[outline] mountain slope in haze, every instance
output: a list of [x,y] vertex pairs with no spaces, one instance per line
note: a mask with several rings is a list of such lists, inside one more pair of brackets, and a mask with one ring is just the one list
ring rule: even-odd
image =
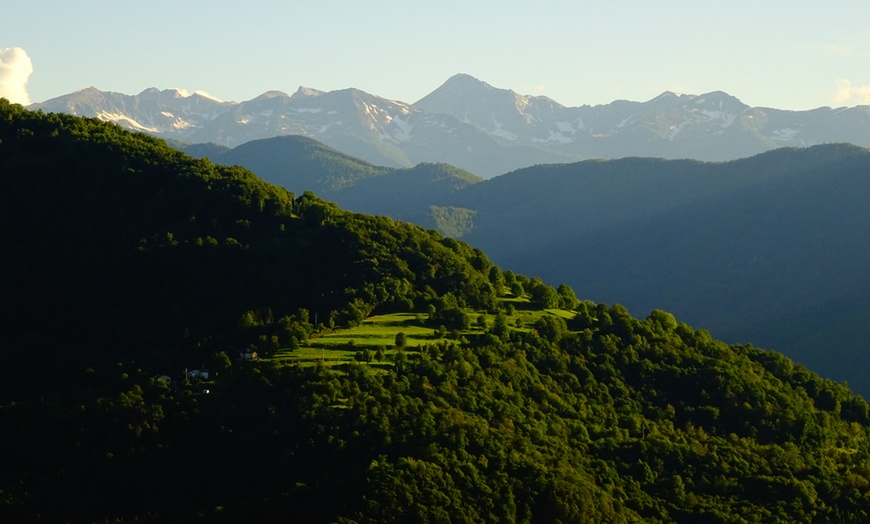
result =
[[341,191],[324,193],[324,197],[334,201],[344,208],[367,213],[390,216],[403,219],[428,205],[445,202],[456,192],[482,181],[483,179],[463,170],[447,164],[434,164],[422,163],[412,168],[395,170],[380,177],[374,177],[361,180],[354,188]]
[[[308,193],[298,198],[243,169],[191,158],[150,137],[94,120],[29,112],[0,99],[0,224],[0,245],[3,249],[0,390],[0,520],[7,522],[257,522],[285,514],[304,522],[513,521],[572,522],[860,522],[870,517],[870,405],[844,386],[824,379],[775,352],[724,344],[658,310],[639,320],[622,307],[579,301],[571,289],[499,269],[479,250],[412,225],[346,212]],[[359,355],[331,370],[324,357],[310,365],[288,364],[280,356],[305,351],[328,335],[345,336],[340,346]],[[367,358],[376,326],[367,313],[393,313],[399,329],[416,331],[416,347],[396,333],[388,358]],[[259,361],[230,358],[254,346],[265,358]],[[319,310],[331,322],[314,326]]]
[[[511,173],[468,188],[450,199],[449,205],[474,210],[473,226],[464,239],[488,252],[501,265],[568,284],[597,301],[621,303],[636,313],[662,306],[726,340],[773,347],[828,377],[846,381],[863,394],[870,395],[870,355],[863,322],[870,306],[864,298],[870,285],[865,269],[870,262],[870,217],[865,204],[870,195],[870,153],[865,149],[841,144],[799,149],[781,149],[746,159],[724,163],[630,159],[531,168]],[[835,335],[836,347],[820,341]]]
[[351,155],[372,159],[373,163],[396,167],[409,166],[411,162],[393,140],[384,140],[385,137],[403,133],[404,123],[415,116],[415,110],[406,104],[385,99],[354,89],[325,92],[301,87],[292,95],[277,91],[270,91],[251,100],[239,103],[230,110],[216,117],[211,123],[190,133],[185,139],[194,142],[213,142],[230,146],[235,146],[254,139],[286,135],[308,135]]
[[447,114],[514,144],[534,144],[545,149],[583,158],[613,158],[644,156],[674,159],[687,158],[718,161],[741,158],[779,147],[802,146],[834,142],[845,142],[870,147],[870,136],[866,128],[870,107],[838,108],[820,108],[809,111],[786,111],[769,108],[752,108],[729,94],[719,91],[698,95],[682,95],[666,92],[646,102],[615,101],[610,104],[595,106],[565,107],[546,97],[521,95],[511,90],[495,88],[468,75],[460,74],[451,78],[435,91],[413,105],[428,112]]
[[251,141],[209,158],[220,163],[230,165],[241,165],[257,174],[261,178],[300,194],[304,191],[312,191],[318,194],[322,194],[353,186],[361,180],[369,177],[380,176],[390,171],[389,168],[374,165],[358,158],[338,151],[310,138],[297,135],[285,136]]
[[298,136],[287,136],[252,141],[209,158],[219,163],[242,165],[267,181],[300,194],[306,191],[312,191],[344,208],[364,213],[386,215],[401,218],[426,206],[439,203],[455,192],[481,181],[480,177],[446,164],[420,164],[412,168],[398,169],[374,165],[336,150],[309,138]]
[[33,104],[34,109],[93,117],[117,123],[128,129],[158,134],[165,134],[169,138],[185,136],[189,131],[203,126],[232,107],[233,103],[222,102],[199,94],[186,95],[175,89],[159,90],[155,88],[149,88],[134,96],[111,92],[103,92],[91,86],[55,99],[43,104]]
[[745,157],[780,147],[802,147],[824,143],[845,142],[870,148],[870,106],[792,111],[750,107],[721,90],[699,95],[678,95],[668,91],[646,102],[617,101],[597,106],[566,107],[547,97],[521,95],[511,90],[496,88],[469,75],[459,73],[414,104],[388,100],[353,88],[327,92],[301,87],[293,95],[273,90],[247,101],[224,103],[198,95],[184,96],[176,90],[149,89],[135,96],[102,92],[89,88],[30,106],[34,109],[96,117],[163,137],[190,142],[211,142],[231,147],[253,140],[283,135],[304,135],[379,166],[408,167],[421,163],[449,163],[487,178],[536,164],[570,162],[592,158],[618,158],[636,156],[721,161]]

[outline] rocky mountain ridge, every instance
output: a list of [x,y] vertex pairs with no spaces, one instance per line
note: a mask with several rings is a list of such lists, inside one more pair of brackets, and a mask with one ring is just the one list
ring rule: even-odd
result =
[[223,102],[197,94],[186,96],[178,90],[149,89],[132,96],[89,88],[33,105],[29,108],[94,117],[166,138],[194,143],[214,143],[231,147],[256,139],[285,135],[303,135],[375,164],[403,168],[422,162],[447,162],[487,178],[534,164],[567,162],[593,158],[615,158],[635,156],[722,161],[745,157],[780,147],[803,147],[836,141],[870,147],[870,106],[793,111],[750,107],[721,90],[700,95],[679,95],[668,91],[646,102],[616,101],[605,105],[566,107],[547,97],[521,95],[509,89],[496,88],[469,75],[458,74],[414,104],[390,100],[352,88],[326,92],[301,86],[293,95],[273,90],[245,102]]

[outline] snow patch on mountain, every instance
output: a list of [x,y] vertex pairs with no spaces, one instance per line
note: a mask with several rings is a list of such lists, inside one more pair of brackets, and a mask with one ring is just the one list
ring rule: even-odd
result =
[[182,120],[179,119],[170,126],[177,131],[181,131],[190,128],[195,126],[189,122]]
[[134,130],[155,133],[159,131],[156,127],[151,127],[143,125],[126,115],[119,113],[111,113],[103,111],[96,115],[96,118],[106,121],[112,122]]
[[192,93],[185,89],[181,88],[175,88],[170,91],[174,91],[178,96],[183,98],[200,97],[208,99],[212,101],[219,102],[224,102],[216,97],[206,92],[201,90],[197,90]]
[[668,136],[668,141],[673,141],[683,130],[686,126],[690,124],[690,121],[684,121],[678,124],[670,126],[670,132]]
[[613,132],[617,132],[623,128],[630,122],[634,119],[634,115],[633,114],[624,118],[621,122],[616,125]]
[[412,137],[413,126],[408,119],[396,118],[391,119],[392,128],[390,138],[395,142],[400,143],[409,141]]
[[581,119],[576,128],[569,122],[565,121],[559,121],[553,122],[558,131],[562,134],[568,134],[573,135],[577,133],[578,131],[583,129],[584,125]]
[[800,130],[793,128],[784,128],[773,130],[770,134],[770,138],[777,141],[790,142],[795,141],[796,137],[800,134]]
[[493,128],[489,130],[489,134],[511,141],[516,141],[517,135],[505,129],[502,123],[496,119],[496,118],[493,114],[492,120]]
[[544,139],[536,138],[532,138],[533,143],[547,143],[554,142],[560,144],[568,144],[573,141],[573,137],[564,135],[564,133],[551,130],[550,129],[548,137]]
[[333,122],[330,122],[323,125],[316,131],[316,133],[321,134],[325,134],[328,130],[334,126],[339,127],[342,125],[342,121],[337,121]]
[[700,113],[706,118],[708,122],[718,122],[720,126],[724,128],[730,126],[735,120],[737,115],[722,111],[701,110]]

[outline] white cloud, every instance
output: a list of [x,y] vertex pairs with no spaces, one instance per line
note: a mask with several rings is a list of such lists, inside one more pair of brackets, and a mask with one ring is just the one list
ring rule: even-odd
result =
[[12,102],[24,105],[30,104],[30,98],[26,88],[28,80],[33,71],[31,60],[25,51],[20,48],[0,48],[0,97],[6,98]]
[[831,97],[832,101],[837,103],[856,104],[870,104],[870,85],[854,86],[848,79],[839,79],[835,81],[836,89],[835,93]]

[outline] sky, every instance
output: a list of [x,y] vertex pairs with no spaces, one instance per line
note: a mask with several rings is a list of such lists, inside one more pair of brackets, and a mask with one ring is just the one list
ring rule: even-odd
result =
[[752,106],[797,110],[870,104],[870,3],[866,0],[752,0],[610,0],[606,1],[544,0],[533,2],[478,0],[420,2],[415,0],[223,1],[12,0],[0,8],[4,22],[0,31],[0,95],[18,103],[41,102],[88,86],[133,95],[151,87],[203,92],[225,101],[246,101],[272,89],[293,93],[300,85],[326,91],[354,87],[384,98],[413,103],[439,87],[452,75],[464,72],[492,85],[527,95],[545,95],[566,106],[607,104],[615,100],[647,101],[667,90],[691,95],[723,90]]

